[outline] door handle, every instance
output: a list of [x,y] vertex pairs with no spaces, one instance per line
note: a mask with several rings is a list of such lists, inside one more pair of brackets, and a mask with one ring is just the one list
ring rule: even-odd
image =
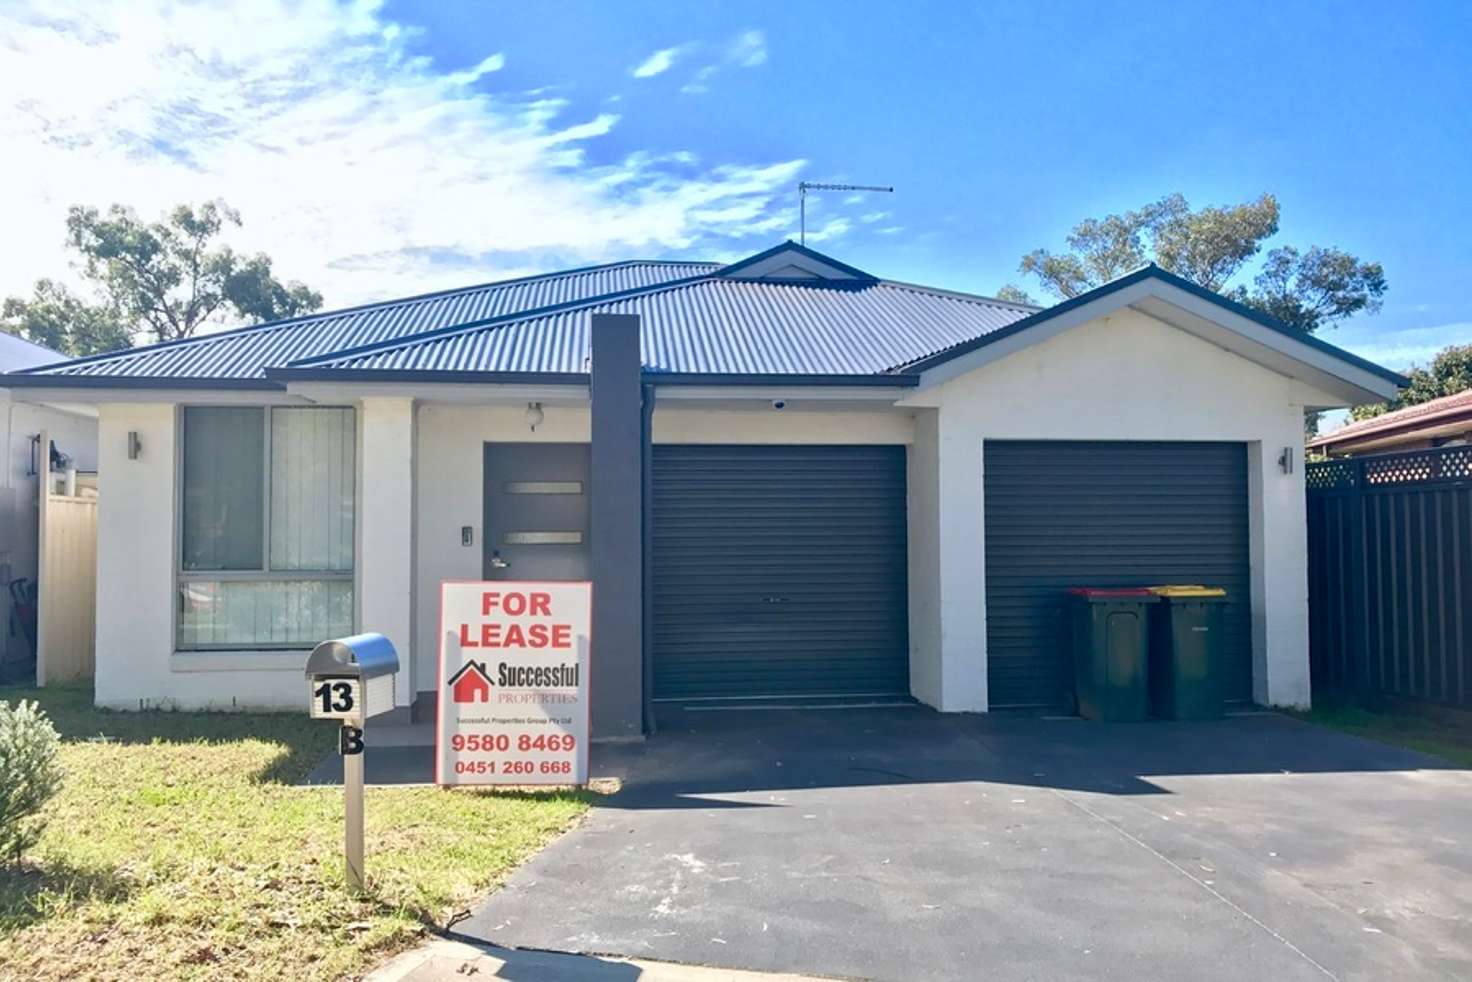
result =
[[490,567],[496,569],[505,569],[510,567],[511,563],[500,555],[499,550],[493,550],[489,563]]

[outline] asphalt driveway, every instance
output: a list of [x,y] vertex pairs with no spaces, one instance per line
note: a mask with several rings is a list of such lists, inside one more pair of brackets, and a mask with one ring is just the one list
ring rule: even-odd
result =
[[940,715],[918,707],[897,709],[675,712],[658,735],[641,745],[597,747],[593,773],[623,775],[624,789],[522,869],[456,931],[498,944],[745,968],[879,979],[1431,979],[1472,977],[1472,771],[1266,713],[1207,723],[1096,724],[1079,720]]

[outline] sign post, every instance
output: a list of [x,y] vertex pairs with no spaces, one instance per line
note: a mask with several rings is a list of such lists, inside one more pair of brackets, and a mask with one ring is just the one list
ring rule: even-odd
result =
[[437,700],[436,783],[440,785],[579,785],[588,782],[589,662],[591,623],[591,584],[586,582],[489,582],[443,582],[441,599],[439,696]]
[[397,653],[390,642],[381,634],[366,634],[320,643],[309,657],[306,668],[311,718],[341,720],[338,748],[343,760],[345,807],[344,853],[346,878],[352,890],[364,890],[364,723],[367,717],[394,708],[394,674],[398,669]]

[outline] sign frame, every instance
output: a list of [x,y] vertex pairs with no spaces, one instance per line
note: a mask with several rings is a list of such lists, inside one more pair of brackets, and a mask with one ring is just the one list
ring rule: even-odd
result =
[[[584,787],[591,778],[589,771],[589,744],[591,740],[591,711],[593,672],[593,639],[592,620],[594,583],[590,580],[549,581],[545,580],[513,580],[447,579],[440,582],[440,608],[437,626],[439,634],[437,668],[435,731],[435,784],[441,788],[468,787]],[[519,774],[514,776],[499,772],[492,775],[490,780],[470,775],[445,775],[444,769],[449,751],[442,744],[447,738],[445,714],[448,700],[446,672],[446,601],[448,590],[456,587],[472,587],[500,592],[530,592],[539,588],[565,589],[573,587],[585,590],[587,597],[587,630],[585,635],[574,634],[574,646],[580,637],[586,637],[585,651],[577,656],[582,669],[577,712],[581,714],[583,736],[574,748],[573,773],[568,775]]]

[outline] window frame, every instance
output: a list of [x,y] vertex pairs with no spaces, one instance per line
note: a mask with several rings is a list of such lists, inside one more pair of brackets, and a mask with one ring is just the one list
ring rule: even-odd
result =
[[[272,403],[190,403],[178,405],[175,450],[173,566],[174,570],[172,644],[175,652],[297,652],[310,650],[313,644],[297,642],[238,642],[185,644],[181,638],[183,608],[182,589],[189,582],[259,582],[346,581],[353,584],[351,600],[352,618],[351,631],[356,632],[358,623],[357,584],[358,534],[358,472],[361,465],[358,441],[358,410],[352,405],[307,405]],[[348,570],[271,570],[273,413],[281,409],[300,411],[329,410],[348,412],[351,423],[353,464],[348,475],[353,505],[352,561]],[[261,465],[262,480],[261,568],[246,570],[191,570],[184,567],[185,434],[188,410],[197,408],[227,408],[260,410],[264,434]]]

